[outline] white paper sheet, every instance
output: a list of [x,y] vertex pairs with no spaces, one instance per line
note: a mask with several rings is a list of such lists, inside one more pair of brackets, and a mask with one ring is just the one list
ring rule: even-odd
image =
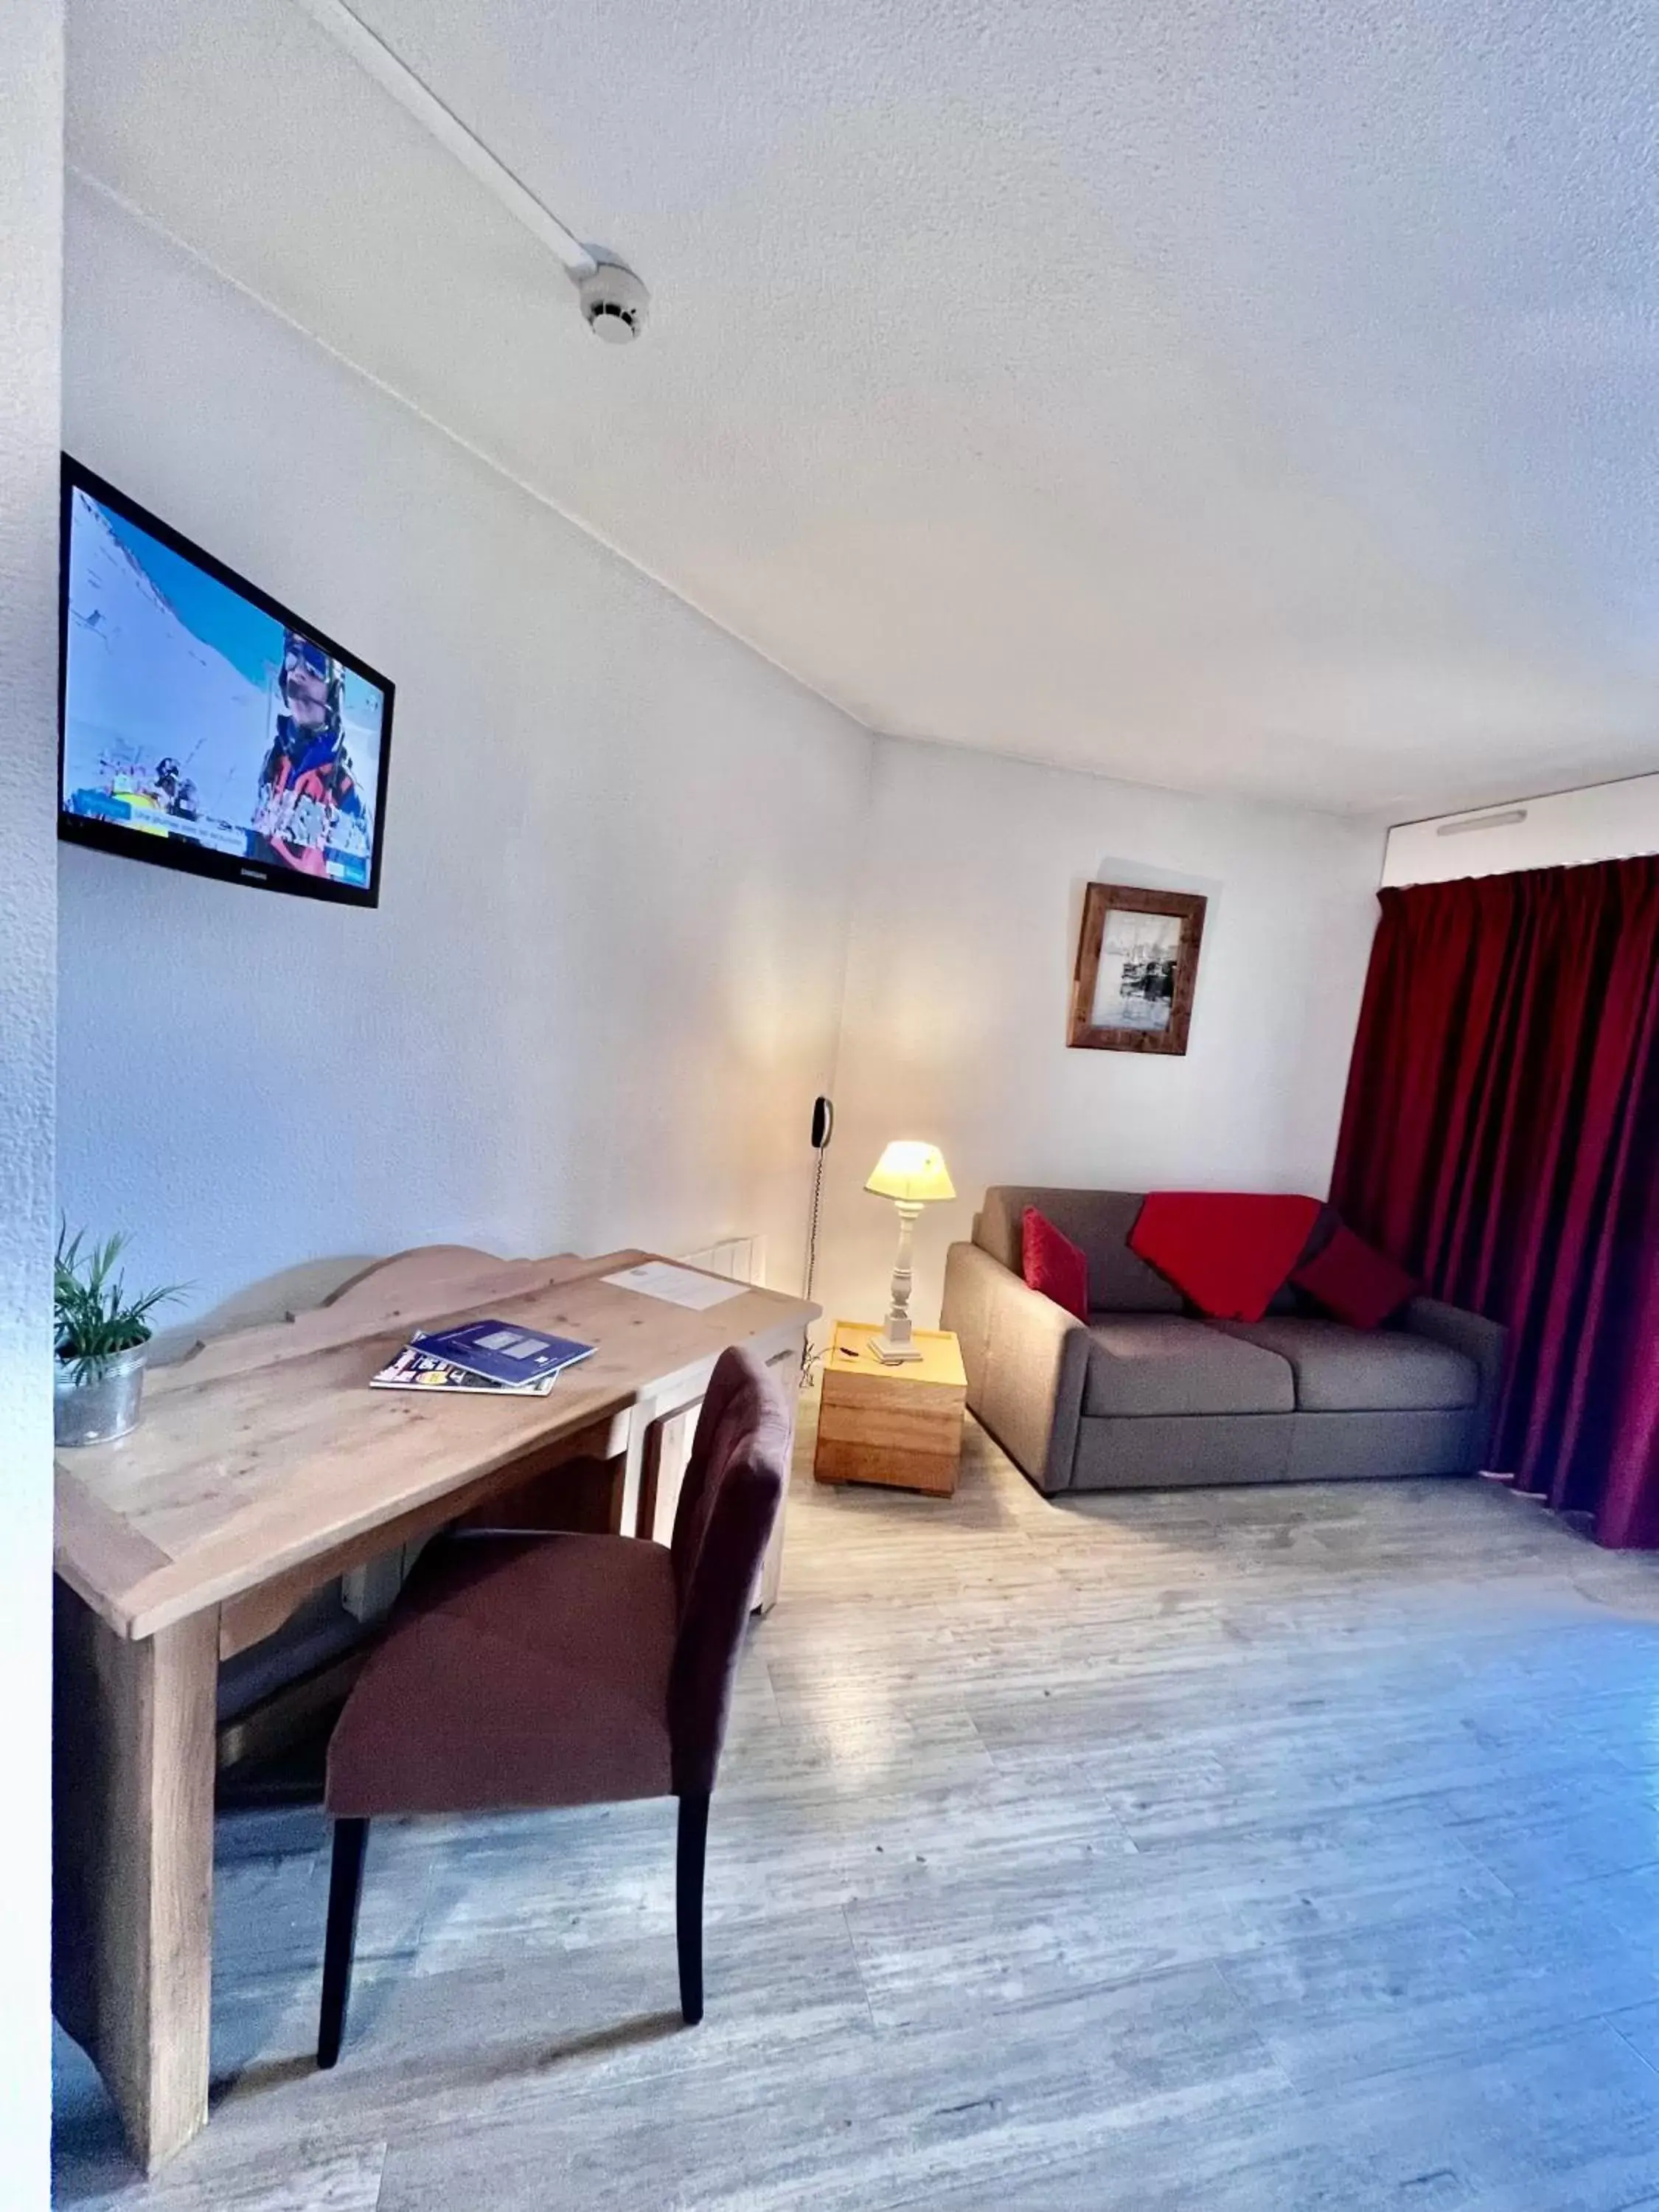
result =
[[605,1277],[605,1283],[694,1310],[704,1310],[743,1294],[749,1285],[653,1260]]

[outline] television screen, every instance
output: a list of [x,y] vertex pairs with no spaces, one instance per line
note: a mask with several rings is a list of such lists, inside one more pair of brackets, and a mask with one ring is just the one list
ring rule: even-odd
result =
[[387,680],[66,456],[64,471],[60,684],[60,836],[235,881],[368,905],[377,902],[393,689]]

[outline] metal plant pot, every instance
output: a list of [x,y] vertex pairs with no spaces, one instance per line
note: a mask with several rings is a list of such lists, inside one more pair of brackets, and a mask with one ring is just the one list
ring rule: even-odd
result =
[[54,1423],[56,1443],[61,1447],[75,1448],[107,1442],[128,1434],[137,1425],[139,1416],[145,1364],[145,1348],[141,1345],[112,1356],[84,1382],[75,1381],[75,1362],[58,1362],[54,1376]]

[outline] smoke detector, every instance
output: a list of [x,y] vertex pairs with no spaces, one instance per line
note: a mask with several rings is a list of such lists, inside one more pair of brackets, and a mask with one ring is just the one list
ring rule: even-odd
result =
[[298,4],[360,67],[396,100],[428,135],[561,262],[578,289],[583,318],[598,336],[612,344],[629,343],[645,325],[649,294],[635,274],[606,251],[584,243],[542,203],[343,0],[298,0]]
[[642,330],[647,313],[650,297],[643,283],[624,263],[597,255],[593,269],[578,278],[578,289],[582,316],[598,337],[610,344],[627,344]]

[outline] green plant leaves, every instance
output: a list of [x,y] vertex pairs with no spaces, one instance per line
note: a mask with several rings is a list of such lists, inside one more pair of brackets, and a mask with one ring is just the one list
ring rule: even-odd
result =
[[129,1240],[124,1232],[114,1232],[101,1243],[88,1242],[83,1230],[69,1237],[66,1223],[60,1225],[54,1264],[55,1352],[60,1364],[74,1363],[74,1380],[81,1384],[100,1376],[114,1357],[148,1341],[152,1333],[148,1317],[160,1304],[181,1296],[185,1285],[164,1285],[130,1297],[116,1265]]

